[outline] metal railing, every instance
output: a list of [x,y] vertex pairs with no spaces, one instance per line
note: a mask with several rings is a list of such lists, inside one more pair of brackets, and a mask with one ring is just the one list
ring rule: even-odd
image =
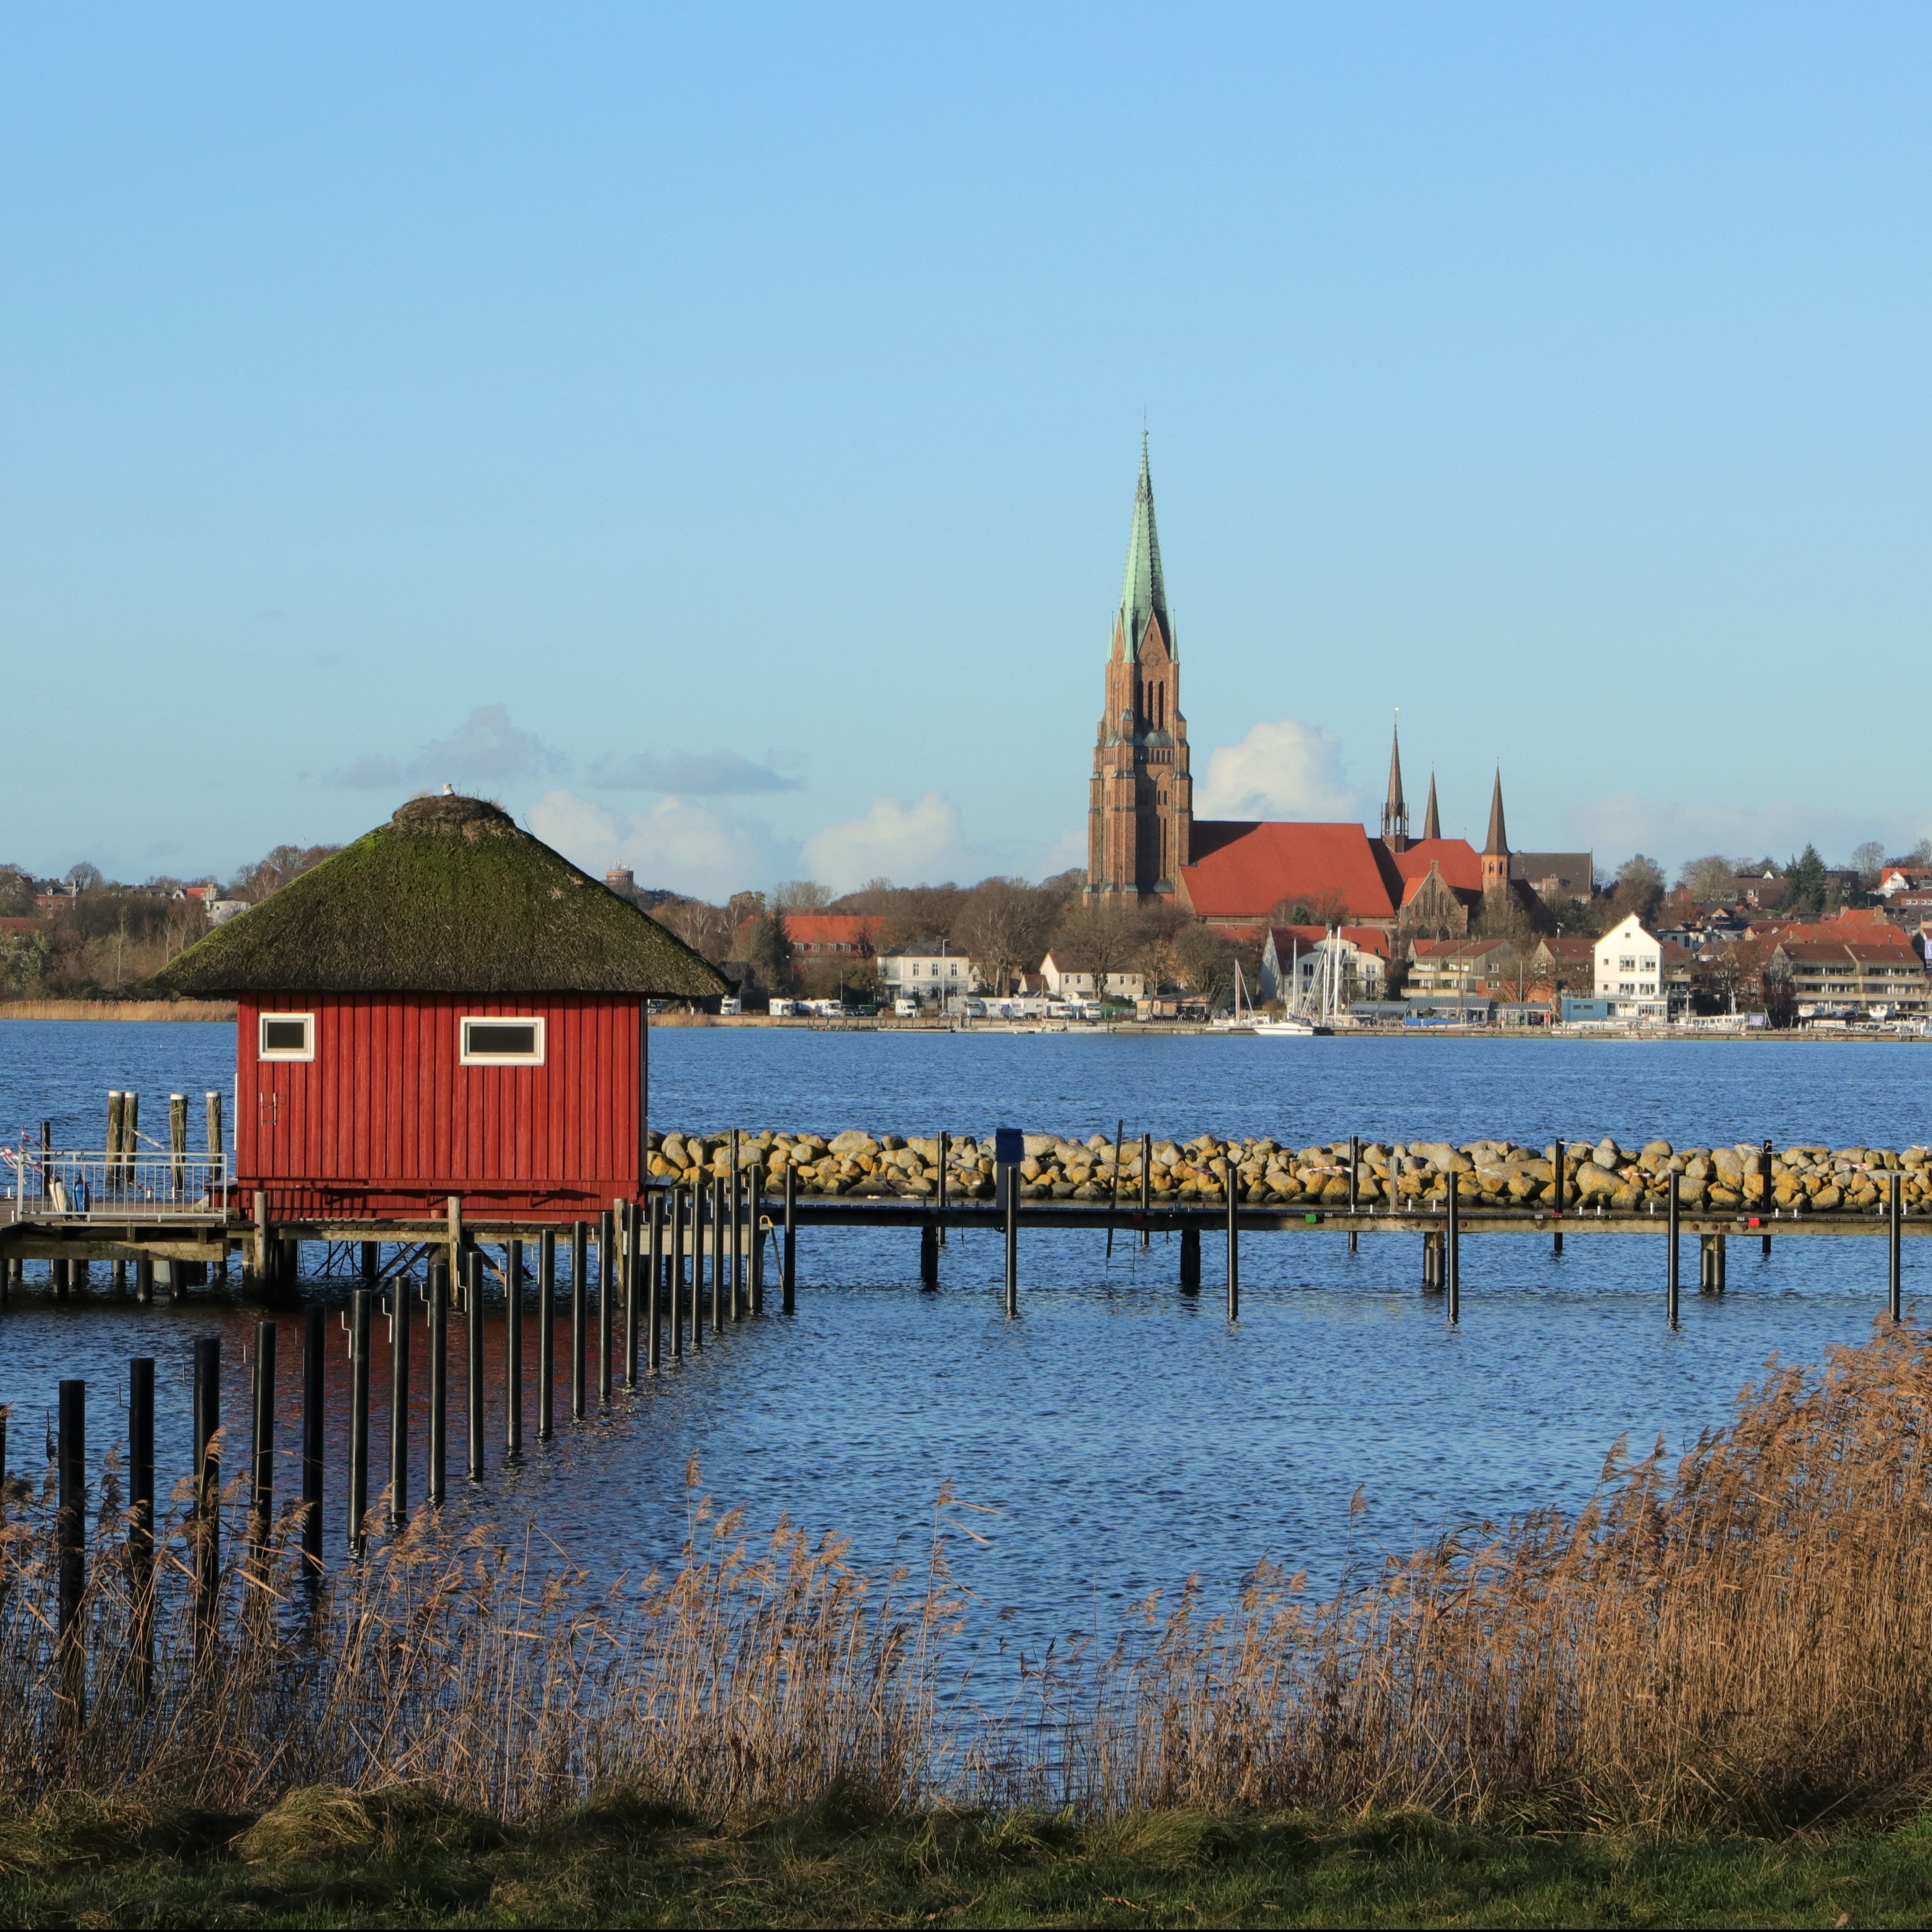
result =
[[231,1182],[226,1155],[170,1151],[129,1153],[50,1150],[23,1142],[18,1148],[0,1148],[0,1174],[15,1218],[111,1219],[224,1214]]

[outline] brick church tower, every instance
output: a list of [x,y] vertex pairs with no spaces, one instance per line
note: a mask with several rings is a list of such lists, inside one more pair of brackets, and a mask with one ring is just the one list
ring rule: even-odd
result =
[[1107,899],[1129,909],[1148,899],[1173,898],[1179,871],[1190,862],[1192,800],[1186,727],[1178,705],[1178,668],[1162,572],[1145,435],[1120,606],[1114,620],[1090,787],[1089,862],[1086,895],[1090,903]]

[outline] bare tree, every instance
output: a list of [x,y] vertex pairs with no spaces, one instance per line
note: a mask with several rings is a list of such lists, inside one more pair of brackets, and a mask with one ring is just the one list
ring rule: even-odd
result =
[[1214,1006],[1217,1005],[1232,992],[1238,953],[1223,935],[1204,924],[1193,923],[1177,933],[1171,947],[1175,976],[1184,988]]
[[997,878],[987,879],[970,892],[954,927],[956,942],[975,960],[988,986],[994,992],[1006,993],[1018,974],[1029,969],[1043,950],[1049,920],[1040,896],[1022,882]]
[[70,867],[64,876],[64,882],[78,891],[83,892],[99,888],[104,882],[104,875],[98,868],[89,862],[81,862]]
[[664,902],[654,909],[651,916],[688,946],[714,963],[728,957],[735,925],[728,909],[695,899],[678,898]]
[[1118,907],[1105,901],[1095,901],[1069,910],[1062,918],[1053,938],[1053,951],[1062,966],[1091,976],[1096,996],[1106,994],[1109,976],[1125,969],[1142,944],[1136,922]]
[[818,881],[806,878],[780,881],[773,891],[772,902],[777,911],[813,912],[823,910],[832,904],[834,896],[830,887]]
[[1856,847],[1850,855],[1850,863],[1858,871],[1862,885],[1868,892],[1876,888],[1885,862],[1884,848],[1878,841],[1866,841]]
[[1687,862],[1679,872],[1679,887],[1700,904],[1717,904],[1727,902],[1738,896],[1737,868],[1733,861],[1718,854],[1711,854]]

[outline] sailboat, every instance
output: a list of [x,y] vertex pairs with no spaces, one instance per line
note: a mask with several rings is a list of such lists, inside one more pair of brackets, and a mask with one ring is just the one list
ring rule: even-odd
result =
[[1256,1016],[1252,1003],[1245,1001],[1245,983],[1242,968],[1238,959],[1234,962],[1236,980],[1232,1016],[1212,1020],[1210,1025],[1222,1030],[1252,1030],[1263,1024]]
[[1307,1012],[1302,996],[1298,945],[1292,949],[1288,984],[1292,992],[1284,1004],[1284,1016],[1280,1019],[1256,1019],[1252,1029],[1256,1034],[1277,1039],[1330,1036],[1338,999],[1340,973],[1340,950],[1336,931],[1330,928],[1318,974],[1320,991],[1316,1012]]

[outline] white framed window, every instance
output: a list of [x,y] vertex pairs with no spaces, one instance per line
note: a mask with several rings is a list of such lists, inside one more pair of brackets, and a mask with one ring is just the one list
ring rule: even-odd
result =
[[272,1061],[312,1061],[315,1056],[316,1016],[314,1012],[263,1012],[258,1016],[258,1060]]
[[460,1019],[460,1064],[466,1065],[541,1065],[545,1063],[545,1021],[541,1017],[465,1016]]

